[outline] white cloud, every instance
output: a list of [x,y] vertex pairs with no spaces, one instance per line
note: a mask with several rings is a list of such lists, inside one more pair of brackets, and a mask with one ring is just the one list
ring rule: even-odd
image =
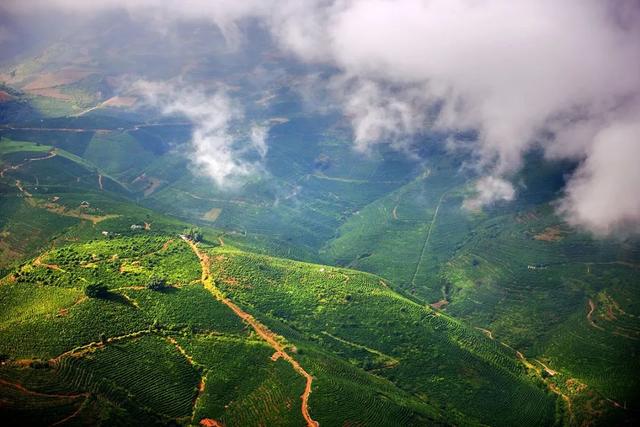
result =
[[266,156],[268,149],[266,141],[268,134],[269,129],[263,125],[254,124],[251,128],[250,135],[250,140],[253,147],[257,152],[262,159]]
[[[640,221],[640,191],[627,191],[630,183],[640,185],[639,179],[628,181],[619,173],[606,173],[617,163],[602,164],[594,155],[604,159],[606,150],[616,150],[619,157],[635,158],[640,139],[634,138],[623,145],[608,127],[631,114],[637,122],[640,118],[640,7],[632,2],[607,3],[595,0],[535,1],[481,0],[403,0],[354,0],[335,8],[326,28],[331,45],[320,50],[330,52],[326,60],[340,68],[347,77],[362,83],[354,90],[344,84],[344,105],[353,125],[357,147],[364,151],[368,145],[391,139],[396,143],[428,128],[453,131],[475,129],[480,137],[471,150],[488,177],[476,182],[477,195],[465,204],[475,207],[515,197],[513,187],[506,180],[521,168],[525,152],[540,145],[550,157],[575,159],[584,162],[568,188],[561,211],[571,223],[582,225],[599,234],[626,227],[631,232]],[[595,213],[586,217],[584,207],[595,202],[589,195],[608,200],[598,189],[615,184],[626,194],[626,200],[618,205],[612,200]],[[439,105],[439,114],[432,119],[425,111]]]
[[[623,188],[628,184],[620,174],[607,174],[591,170],[609,146],[631,157],[640,142],[619,143],[617,133],[611,130],[612,124],[640,118],[640,4],[635,0],[604,1],[600,0],[352,0],[246,1],[168,0],[161,3],[150,0],[106,0],[95,2],[75,0],[10,1],[4,5],[18,11],[57,7],[66,11],[87,12],[117,7],[152,22],[157,14],[167,19],[209,21],[220,27],[230,42],[242,41],[239,22],[246,18],[257,19],[271,32],[277,45],[308,63],[319,63],[337,70],[330,87],[352,124],[356,147],[363,152],[372,144],[389,142],[400,148],[415,135],[430,129],[452,131],[475,129],[479,137],[472,149],[480,169],[490,178],[478,182],[479,202],[506,198],[505,185],[487,185],[510,179],[522,166],[524,152],[540,146],[549,157],[573,159],[584,162],[568,188],[562,210],[569,220],[601,233],[620,226],[615,202],[606,207],[613,214],[588,217],[579,214],[604,179]],[[634,202],[619,210],[626,212],[624,223],[634,223],[639,216],[630,213],[640,200],[640,190],[626,196]],[[491,188],[498,193],[490,197]]]
[[560,211],[564,213],[571,224],[588,229],[599,235],[614,235],[631,231],[636,232],[640,231],[640,172],[640,121],[627,121],[612,123],[597,133],[587,155],[586,159],[571,178],[566,189],[566,195],[560,204]]
[[341,102],[343,111],[351,123],[353,129],[355,146],[358,151],[367,151],[370,145],[381,143],[390,143],[402,148],[408,137],[428,127],[428,117],[429,105],[425,101],[419,87],[391,87],[380,84],[375,81],[355,77],[339,76],[334,78],[331,86],[335,97]]
[[[243,119],[243,111],[221,88],[209,93],[203,88],[189,88],[157,82],[139,81],[133,85],[133,90],[145,98],[147,104],[159,108],[166,115],[182,115],[194,124],[191,142],[191,152],[187,154],[191,159],[197,171],[211,178],[220,188],[227,189],[235,187],[242,182],[242,178],[258,173],[261,169],[261,163],[267,152],[266,137],[269,129],[260,125],[253,125],[246,140],[239,139],[238,132],[232,132],[231,125]],[[258,155],[258,160],[248,160],[246,155],[250,155],[252,150]]]
[[476,181],[475,186],[475,192],[473,196],[464,200],[463,207],[469,210],[474,211],[478,210],[484,206],[490,205],[500,201],[510,201],[514,199],[516,195],[515,189],[511,183],[501,178],[492,176],[485,176]]

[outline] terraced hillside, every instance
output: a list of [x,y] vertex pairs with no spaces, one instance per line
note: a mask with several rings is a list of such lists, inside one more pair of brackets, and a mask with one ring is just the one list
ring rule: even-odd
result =
[[[383,147],[364,162],[357,162],[340,130],[327,131],[321,124],[311,125],[306,117],[296,117],[271,129],[272,146],[266,159],[270,178],[247,183],[239,192],[227,193],[213,187],[204,177],[193,174],[185,157],[176,156],[171,144],[188,139],[189,127],[177,122],[154,126],[114,120],[94,112],[79,118],[48,119],[36,128],[24,124],[1,129],[0,154],[2,161],[0,267],[9,269],[46,248],[94,238],[164,234],[178,235],[188,224],[156,212],[169,212],[201,225],[211,239],[220,238],[246,250],[364,270],[379,275],[420,305],[429,305],[519,351],[532,362],[538,376],[550,372],[556,391],[576,402],[567,418],[575,421],[632,417],[638,392],[637,367],[638,338],[636,277],[640,260],[637,241],[596,240],[571,228],[555,215],[552,204],[569,164],[546,164],[535,157],[521,175],[522,186],[518,201],[479,212],[461,208],[469,189],[466,175],[458,171],[459,161],[431,145],[422,161],[415,162]],[[323,331],[347,341],[366,346],[370,336],[354,341],[329,331]],[[312,332],[327,341],[331,337],[316,329]],[[210,225],[222,228],[221,232],[207,232]]]
[[408,184],[367,206],[340,227],[337,236],[321,249],[327,261],[394,278],[397,286],[416,298],[474,326],[496,340],[518,349],[552,380],[564,395],[581,402],[570,418],[576,423],[601,417],[637,418],[640,384],[637,380],[639,341],[637,281],[640,257],[638,240],[597,239],[571,227],[555,214],[553,203],[567,165],[535,163],[539,166],[525,169],[518,201],[477,211],[465,210],[462,206],[468,190],[464,182],[449,178],[451,171],[433,170],[431,175]]
[[[308,398],[307,423],[377,425],[406,425],[443,424],[544,425],[554,422],[556,399],[539,378],[516,358],[515,353],[443,314],[417,304],[394,292],[385,281],[375,276],[344,269],[295,262],[242,252],[229,246],[193,245],[176,235],[106,238],[50,250],[11,272],[1,283],[0,351],[4,361],[0,373],[4,412],[18,423],[33,421],[34,408],[58,424],[88,424],[98,416],[105,423],[167,423],[215,425],[299,425],[305,423],[304,403]],[[92,283],[104,284],[106,292],[89,298],[83,290]],[[159,277],[165,280],[160,289],[148,285]],[[306,394],[303,371],[309,374]]]
[[0,268],[6,268],[26,257],[33,256],[45,247],[98,237],[106,233],[111,236],[133,234],[142,232],[181,231],[187,224],[137,205],[125,197],[130,193],[119,181],[89,161],[59,146],[1,138],[0,143],[0,234]]
[[[396,425],[579,426],[640,425],[640,243],[633,157],[618,154],[637,148],[638,72],[635,5],[576,6],[539,2],[500,26],[487,19],[492,31],[459,31],[457,23],[471,2],[475,20],[494,16],[510,2],[457,1],[452,18],[439,19],[437,2],[394,1],[392,15],[380,15],[387,2],[316,1],[279,8],[230,6],[217,2],[111,2],[83,6],[67,1],[0,3],[0,418],[17,424],[92,425]],[[576,183],[598,181],[617,171],[616,191],[584,191],[598,209],[614,215],[595,228],[558,208],[563,201],[575,207]],[[419,56],[387,48],[422,29],[442,30],[451,24],[455,49],[438,60],[437,37],[418,44]],[[352,8],[382,21],[366,19],[351,28]],[[594,38],[591,47],[575,58],[577,41]],[[599,203],[611,194],[624,194],[627,203]],[[588,233],[597,229],[617,231],[608,238]],[[581,32],[566,29],[591,18]],[[384,25],[401,17],[408,25]],[[618,57],[635,64],[615,67]],[[486,196],[486,204],[468,202]]]
[[[150,130],[143,139],[130,138],[129,131],[93,131],[84,136],[64,131],[19,131],[33,143],[4,138],[0,144],[2,160],[2,266],[7,268],[47,247],[104,237],[177,235],[187,224],[136,205],[135,198],[142,196],[144,203],[164,211],[170,201],[189,219],[215,211],[211,219],[201,221],[209,238],[247,249],[359,268],[394,280],[386,283],[406,292],[419,307],[429,304],[477,328],[472,332],[496,338],[496,347],[512,356],[517,348],[531,363],[527,365],[532,376],[550,375],[548,388],[565,397],[565,421],[579,423],[584,420],[630,418],[636,394],[637,313],[634,286],[637,269],[637,245],[633,242],[595,241],[563,224],[548,205],[560,168],[540,169],[531,176],[522,176],[529,191],[518,204],[496,207],[490,212],[469,212],[460,208],[467,191],[465,177],[452,172],[456,165],[435,154],[432,160],[402,176],[399,162],[393,169],[394,156],[378,158],[366,167],[347,171],[348,165],[333,160],[319,170],[309,152],[299,157],[292,140],[284,138],[296,123],[283,134],[285,143],[273,153],[275,166],[296,153],[299,172],[281,171],[280,184],[261,183],[256,187],[247,186],[243,199],[222,198],[200,179],[184,174],[157,140],[150,137],[157,129]],[[398,360],[398,356],[376,356],[358,345],[379,351],[364,333],[359,340],[349,339],[354,331],[308,330],[305,340],[319,340],[325,345],[349,347],[361,357],[359,367],[369,369],[402,387],[402,383],[377,371],[383,360]],[[468,388],[415,375],[430,370],[415,364],[399,377],[404,381],[409,377],[422,378],[419,385],[402,390],[429,396],[466,395]],[[287,182],[301,187],[309,204],[300,205],[297,197],[279,204],[252,196]],[[123,154],[138,147],[151,162],[132,169],[122,164]],[[331,159],[342,159],[345,146],[321,140],[316,147],[326,151]],[[285,307],[275,306],[260,309],[290,329]],[[401,317],[387,325],[382,322],[370,328],[387,329],[418,321],[415,316]],[[419,357],[434,350],[425,345],[407,349]],[[433,356],[431,375],[439,376],[441,361]],[[389,316],[391,308],[382,313],[363,313],[361,318]],[[225,233],[207,231],[207,223],[225,227]],[[110,145],[109,156],[95,155],[106,144]],[[337,236],[318,248],[336,226]],[[449,349],[437,349],[441,358],[448,360]],[[497,419],[477,417],[480,421],[495,424]],[[123,266],[125,271],[136,272],[137,266]],[[420,341],[422,333],[405,337]],[[379,188],[378,182],[387,182],[389,187]],[[340,318],[345,326],[353,320]],[[182,186],[192,195],[184,197]],[[492,401],[507,398],[493,395]],[[480,402],[478,412],[487,408]],[[171,170],[180,176],[165,175]]]

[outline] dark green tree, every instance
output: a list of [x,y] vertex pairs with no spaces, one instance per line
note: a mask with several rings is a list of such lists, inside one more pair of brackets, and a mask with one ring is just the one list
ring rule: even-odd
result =
[[84,291],[85,295],[91,298],[105,298],[108,294],[108,290],[106,286],[100,283],[91,283],[85,287]]
[[152,277],[148,284],[147,283],[147,288],[154,291],[161,291],[166,289],[167,288],[167,284],[165,279],[164,278],[156,277]]
[[195,242],[199,242],[203,240],[203,235],[199,229],[197,228],[191,228],[187,230],[184,234],[185,234],[187,238]]

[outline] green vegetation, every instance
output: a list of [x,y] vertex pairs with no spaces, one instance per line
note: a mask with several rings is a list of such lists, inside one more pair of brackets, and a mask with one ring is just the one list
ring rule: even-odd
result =
[[[276,319],[296,331],[297,335],[330,351],[337,356],[350,360],[357,366],[389,380],[400,388],[416,395],[429,396],[430,401],[445,402],[456,410],[473,416],[477,421],[494,425],[533,424],[548,424],[553,417],[554,400],[544,390],[544,386],[531,379],[523,366],[516,361],[514,353],[454,320],[415,303],[395,293],[378,277],[340,269],[273,259],[221,248],[214,250],[216,281],[231,299],[264,315],[267,324]],[[518,411],[510,415],[493,406],[504,399],[507,394]],[[485,388],[486,384],[500,384],[494,389]],[[296,346],[305,349],[302,339]]]
[[[96,105],[95,95],[103,83],[93,74],[59,88],[68,100],[26,95],[16,88],[9,91],[16,100],[2,110],[12,125],[0,128],[0,277],[0,356],[9,362],[0,369],[2,399],[10,403],[11,418],[25,424],[33,422],[31,406],[53,421],[70,416],[87,425],[97,413],[105,423],[126,424],[129,419],[190,424],[207,417],[231,425],[301,425],[304,421],[299,410],[304,381],[282,358],[271,361],[272,349],[201,284],[201,264],[178,235],[183,235],[210,250],[214,283],[233,301],[282,337],[300,364],[314,376],[309,412],[323,425],[475,425],[624,424],[637,414],[640,300],[637,289],[640,249],[637,240],[597,240],[572,228],[555,215],[553,205],[569,165],[544,161],[534,155],[518,178],[518,200],[473,212],[460,208],[471,187],[460,158],[439,149],[439,141],[427,141],[415,161],[380,144],[365,159],[352,151],[349,138],[329,117],[309,119],[295,112],[288,122],[272,126],[264,176],[244,182],[236,191],[221,190],[191,168],[188,158],[175,154],[190,137],[190,127],[175,122],[157,123],[142,113],[95,110],[74,118],[69,115]],[[45,69],[40,59],[15,69],[26,80]],[[153,359],[158,360],[166,383],[152,375]],[[41,393],[37,397],[16,387],[16,383]],[[304,264],[271,256],[325,264]]]
[[[0,287],[4,307],[11,307],[0,324],[0,352],[10,359],[0,373],[3,377],[30,376],[26,371],[45,369],[52,381],[41,389],[52,395],[67,387],[77,394],[87,393],[108,407],[119,406],[131,416],[184,423],[205,418],[220,420],[227,425],[267,424],[296,425],[301,424],[300,397],[305,381],[283,359],[270,360],[274,351],[235,315],[201,286],[198,260],[185,242],[168,237],[139,236],[107,239],[55,249],[16,269]],[[410,425],[435,420],[468,423],[483,422],[538,424],[550,421],[555,400],[544,393],[509,351],[447,317],[413,303],[380,283],[377,277],[351,271],[248,254],[225,246],[212,250],[214,281],[230,296],[284,338],[290,351],[315,377],[309,412],[322,423],[332,424],[339,421],[392,426],[399,418]],[[524,404],[508,418],[490,418],[491,402],[489,383],[497,384]],[[110,292],[103,298],[87,298],[82,295],[87,284],[104,283]],[[149,289],[147,284],[161,282],[160,276],[173,286],[161,293]],[[21,359],[43,360],[42,367],[22,367]],[[72,402],[55,410],[67,413],[78,408]],[[26,387],[41,387],[34,378],[21,382]],[[465,407],[461,401],[480,399],[477,407]],[[422,351],[431,355],[429,360],[413,360]],[[449,396],[467,390],[458,401]],[[16,312],[27,312],[29,316],[13,317]],[[14,388],[8,381],[6,394]]]
[[185,237],[195,242],[201,242],[203,238],[203,234],[202,233],[199,229],[195,228],[190,228],[184,232]]
[[163,291],[168,289],[167,284],[165,279],[157,277],[152,277],[150,281],[148,282],[147,287],[149,289],[155,291]]
[[84,292],[85,295],[90,298],[106,298],[108,295],[108,289],[105,285],[98,283],[91,283],[85,287]]

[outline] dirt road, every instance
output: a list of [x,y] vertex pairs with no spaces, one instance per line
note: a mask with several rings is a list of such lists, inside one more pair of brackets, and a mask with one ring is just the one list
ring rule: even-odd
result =
[[221,291],[216,287],[210,274],[210,266],[211,262],[209,256],[204,252],[200,250],[196,244],[184,236],[180,236],[190,247],[200,261],[202,270],[202,281],[205,287],[214,297],[227,306],[239,317],[251,326],[258,335],[263,339],[285,360],[306,380],[305,390],[301,396],[302,402],[302,414],[309,427],[318,427],[319,423],[311,418],[309,411],[308,404],[309,397],[312,390],[313,377],[290,355],[286,351],[284,347],[278,340],[276,335],[252,316],[245,312],[229,299],[225,297]]
[[17,164],[18,165],[9,166],[0,171],[0,177],[4,177],[5,173],[10,170],[16,170],[25,165],[31,162],[45,160],[56,156],[57,154],[54,148],[47,155],[43,157],[39,157],[31,158],[27,159],[21,163]]
[[593,313],[595,310],[596,306],[594,302],[590,299],[588,301],[589,308],[589,312],[587,314],[587,319],[590,324],[594,327],[601,330],[605,329],[595,323],[592,318]]

